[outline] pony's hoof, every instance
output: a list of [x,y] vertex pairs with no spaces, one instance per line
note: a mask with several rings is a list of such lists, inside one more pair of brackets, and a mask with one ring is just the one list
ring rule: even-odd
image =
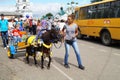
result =
[[25,62],[28,64],[29,64],[29,61]]
[[50,66],[48,66],[47,69],[50,69]]
[[35,62],[35,65],[37,65],[37,62]]
[[43,65],[41,68],[42,69],[44,69]]

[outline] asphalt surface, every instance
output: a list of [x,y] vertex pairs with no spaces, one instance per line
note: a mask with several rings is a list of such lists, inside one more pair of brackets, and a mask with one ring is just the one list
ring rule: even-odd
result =
[[[64,53],[65,55],[64,43],[60,49],[56,49],[53,45],[52,51],[53,50],[52,60],[51,67],[49,70],[46,67],[42,70],[40,67],[40,61],[38,61],[39,63],[36,67],[34,64],[33,57],[30,57],[30,63],[28,64],[26,64],[25,58],[24,53],[25,55],[25,50],[21,51],[23,52],[18,52],[15,59],[9,59],[7,56],[7,50],[3,49],[1,42],[2,43],[0,40],[0,80],[120,80],[120,44],[115,44],[109,47],[107,46],[102,45],[99,40],[93,40],[86,39],[82,40],[78,40],[78,43],[81,57],[83,65],[85,66],[85,70],[82,70],[78,68],[76,57],[72,47],[71,47],[70,51],[69,60],[70,68],[68,69],[67,70],[64,66],[63,60],[64,62]],[[45,66],[47,63],[47,59],[45,62]]]

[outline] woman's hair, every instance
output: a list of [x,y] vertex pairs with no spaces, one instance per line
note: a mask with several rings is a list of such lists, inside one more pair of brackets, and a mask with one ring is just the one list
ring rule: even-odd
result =
[[17,28],[17,24],[13,26],[15,27],[13,28]]
[[14,28],[17,28],[18,26],[18,24],[16,24],[15,23]]
[[40,20],[38,20],[38,23],[40,23]]
[[67,16],[70,17],[74,20],[75,19],[75,15],[73,14]]
[[37,22],[37,25],[38,27],[41,22],[39,19]]

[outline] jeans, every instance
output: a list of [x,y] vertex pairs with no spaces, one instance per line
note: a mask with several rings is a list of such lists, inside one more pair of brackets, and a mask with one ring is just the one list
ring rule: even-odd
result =
[[8,31],[2,31],[1,34],[2,39],[3,43],[3,45],[5,48],[8,44]]
[[17,43],[22,41],[20,37],[18,36],[14,36],[14,43]]
[[82,65],[80,55],[79,49],[77,43],[76,39],[75,41],[71,41],[69,42],[65,41],[65,49],[66,51],[64,59],[64,63],[67,64],[68,64],[68,59],[70,46],[72,46],[75,52],[78,63],[78,65]]

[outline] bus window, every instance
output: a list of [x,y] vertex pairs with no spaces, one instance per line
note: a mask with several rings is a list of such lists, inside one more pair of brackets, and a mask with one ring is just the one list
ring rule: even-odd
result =
[[87,8],[81,8],[80,11],[80,19],[86,19],[87,17]]
[[103,18],[109,18],[108,12],[109,12],[110,7],[110,3],[105,3],[104,6]]
[[116,5],[115,2],[111,2],[111,4],[109,12],[109,17],[111,18],[115,18],[116,12],[117,11],[115,5]]
[[97,14],[97,18],[101,18],[104,5],[105,4],[99,4],[98,7]]
[[116,3],[117,11],[117,15],[116,13],[117,16],[115,17],[120,17],[120,1],[117,1]]
[[88,13],[87,18],[87,19],[91,19],[92,15],[92,13],[91,6],[87,8],[87,15]]
[[117,18],[118,16],[120,19],[120,8],[118,8]]
[[91,6],[92,15],[91,18],[94,19],[96,18],[97,12],[97,5],[93,5],[95,6]]
[[79,18],[79,12],[77,11],[75,11],[75,19],[78,20]]

